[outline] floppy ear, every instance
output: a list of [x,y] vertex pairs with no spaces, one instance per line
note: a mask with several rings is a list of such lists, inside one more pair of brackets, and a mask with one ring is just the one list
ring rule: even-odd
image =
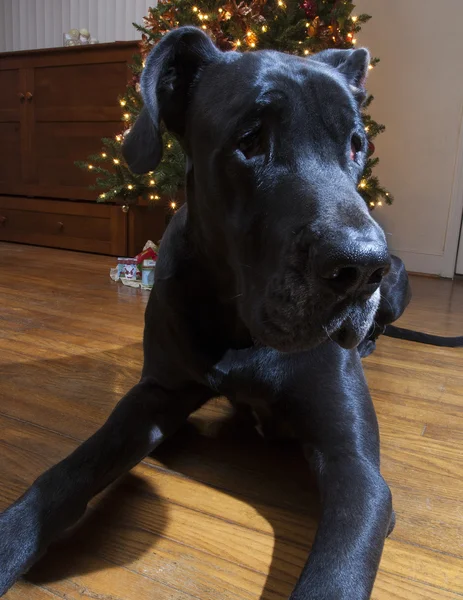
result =
[[353,92],[359,101],[363,101],[366,95],[365,86],[370,60],[370,52],[365,48],[343,50],[333,49],[326,50],[314,55],[309,59],[326,64],[334,68],[345,77]]
[[203,31],[194,27],[181,27],[166,34],[150,53],[141,77],[141,91],[145,106],[123,142],[122,153],[130,168],[135,173],[145,173],[155,169],[162,157],[162,139],[160,125],[162,119],[168,130],[181,139],[185,132],[186,114],[190,90],[202,68],[221,58],[221,53]]

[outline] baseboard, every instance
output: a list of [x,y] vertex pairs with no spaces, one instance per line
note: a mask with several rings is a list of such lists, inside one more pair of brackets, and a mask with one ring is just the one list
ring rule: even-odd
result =
[[413,273],[453,278],[454,273],[446,272],[444,255],[438,255],[418,253],[408,251],[392,250],[391,251],[402,259],[406,267],[407,271]]

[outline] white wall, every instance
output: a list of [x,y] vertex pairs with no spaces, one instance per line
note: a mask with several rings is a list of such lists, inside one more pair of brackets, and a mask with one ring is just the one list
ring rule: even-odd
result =
[[463,32],[463,0],[357,0],[355,14],[366,13],[373,16],[358,36],[359,44],[368,46],[373,54],[382,60],[377,68],[370,72],[369,89],[375,96],[371,111],[373,116],[388,127],[386,132],[377,138],[376,149],[381,162],[377,170],[381,180],[395,195],[395,205],[375,210],[375,216],[389,234],[389,246],[404,259],[408,270],[452,276],[454,271],[463,200]]
[[72,28],[86,28],[101,42],[108,42],[139,39],[140,35],[132,25],[133,22],[140,23],[148,11],[148,7],[155,4],[155,0],[0,0],[0,51],[20,50],[59,46],[63,45],[63,34]]

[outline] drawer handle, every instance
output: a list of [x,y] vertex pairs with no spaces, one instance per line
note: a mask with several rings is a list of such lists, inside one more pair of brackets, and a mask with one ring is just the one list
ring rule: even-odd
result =
[[26,95],[25,96],[28,102],[31,102],[33,98],[33,94],[30,92],[26,92]]
[[24,102],[25,98],[25,94],[21,92],[19,93],[18,94],[18,95],[20,102]]
[[3,216],[0,215],[0,224],[5,225],[7,221],[7,217]]
[[60,221],[59,223],[58,221],[58,226],[60,231],[63,230],[64,226],[64,223]]

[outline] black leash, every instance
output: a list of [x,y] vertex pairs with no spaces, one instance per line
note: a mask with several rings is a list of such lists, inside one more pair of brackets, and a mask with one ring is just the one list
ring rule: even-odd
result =
[[463,347],[463,336],[448,337],[429,334],[403,328],[397,327],[393,325],[387,325],[383,333],[383,335],[394,338],[443,347]]

